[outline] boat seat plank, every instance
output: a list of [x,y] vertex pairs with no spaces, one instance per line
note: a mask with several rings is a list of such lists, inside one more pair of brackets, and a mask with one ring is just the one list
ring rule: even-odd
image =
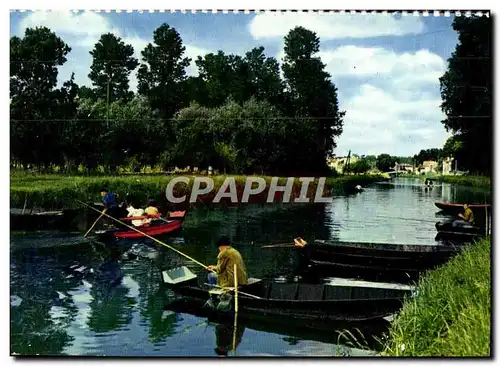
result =
[[270,291],[269,298],[275,299],[288,300],[295,300],[298,292],[299,284],[297,283],[283,283],[278,284],[272,284]]
[[298,290],[297,296],[297,300],[302,301],[310,300],[313,301],[319,301],[323,300],[324,290],[325,285],[323,285],[300,284]]

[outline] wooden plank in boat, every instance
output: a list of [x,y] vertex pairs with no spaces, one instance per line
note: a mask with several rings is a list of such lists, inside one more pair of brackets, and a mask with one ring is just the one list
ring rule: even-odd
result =
[[[234,291],[234,287],[227,287],[223,289],[217,288],[216,288],[209,290],[209,293],[212,294],[219,295],[228,291]],[[246,286],[254,284],[262,281],[261,279],[255,278],[250,278],[247,280],[247,284],[243,286],[243,287]],[[243,288],[240,285],[239,288]]]
[[354,279],[350,279],[335,277],[329,277],[326,285],[344,286],[355,287],[368,287],[381,288],[401,290],[412,290],[416,288],[410,285],[390,283],[378,282],[358,280]]

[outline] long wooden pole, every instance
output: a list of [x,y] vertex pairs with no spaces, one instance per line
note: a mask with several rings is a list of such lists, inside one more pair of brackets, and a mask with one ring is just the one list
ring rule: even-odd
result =
[[97,223],[100,220],[107,210],[107,208],[105,208],[101,213],[101,214],[95,221],[86,233],[85,232],[84,238],[87,237],[87,236]]
[[[193,258],[187,255],[173,247],[169,246],[168,244],[164,243],[157,239],[139,230],[132,226],[128,225],[121,221],[105,213],[102,213],[106,216],[128,228],[133,230],[151,239],[157,243],[166,247],[185,257],[190,260],[199,265],[203,267],[204,269],[209,270],[207,266]],[[100,212],[100,211],[89,205],[81,201],[78,200],[76,201],[95,211]]]
[[239,312],[238,311],[238,288],[237,271],[237,265],[235,262],[234,267],[234,282],[235,300],[235,313]]
[[234,281],[235,301],[235,312],[234,316],[233,333],[233,354],[235,353],[236,347],[236,340],[237,326],[238,306],[238,288],[237,269],[237,265],[235,262],[234,267]]

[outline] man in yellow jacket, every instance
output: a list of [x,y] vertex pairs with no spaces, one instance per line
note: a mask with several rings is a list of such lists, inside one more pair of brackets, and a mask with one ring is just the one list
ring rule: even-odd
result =
[[236,264],[236,268],[238,285],[243,285],[248,283],[247,278],[246,267],[241,255],[237,250],[230,246],[230,241],[228,237],[222,236],[216,244],[219,249],[219,254],[217,258],[217,265],[209,265],[206,270],[213,271],[208,274],[208,284],[217,285],[221,287],[234,287],[234,264]]

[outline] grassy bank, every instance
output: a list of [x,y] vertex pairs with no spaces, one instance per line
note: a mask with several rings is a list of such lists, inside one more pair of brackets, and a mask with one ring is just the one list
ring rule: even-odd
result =
[[[11,199],[10,207],[23,207],[25,202],[27,207],[36,207],[50,209],[76,207],[75,199],[86,201],[100,201],[99,192],[102,187],[106,187],[113,191],[118,193],[123,197],[126,193],[130,193],[137,199],[144,202],[149,198],[154,198],[165,203],[165,191],[170,180],[176,177],[168,175],[158,176],[131,175],[127,176],[98,176],[92,177],[55,175],[47,175],[20,173],[11,173],[10,199]],[[383,176],[375,175],[349,175],[332,178],[327,178],[324,190],[324,196],[341,195],[352,192],[357,184],[365,186],[374,182],[384,180]],[[212,177],[214,181],[214,188],[212,192],[199,198],[198,202],[203,203],[211,202],[220,187],[228,177],[233,177],[235,181],[239,199],[240,199],[246,182],[246,176],[232,176],[220,175]],[[184,175],[191,180],[188,186],[182,183],[176,184],[174,194],[177,197],[187,194],[188,201],[195,175]],[[252,196],[251,202],[265,202],[272,177],[262,177],[266,182],[266,189],[260,195]],[[294,182],[292,197],[299,197],[301,182],[296,178]],[[317,180],[309,185],[308,197],[314,197],[317,185]],[[279,185],[285,185],[288,178],[279,178]]]
[[441,180],[446,183],[457,184],[474,187],[487,188],[491,188],[491,178],[486,176],[458,176],[444,175],[446,176],[441,176]]
[[404,307],[392,324],[388,341],[383,355],[392,356],[490,356],[491,332],[491,239],[487,238],[469,247],[445,265],[431,272],[420,281],[418,287],[418,295],[413,299],[405,303]]

